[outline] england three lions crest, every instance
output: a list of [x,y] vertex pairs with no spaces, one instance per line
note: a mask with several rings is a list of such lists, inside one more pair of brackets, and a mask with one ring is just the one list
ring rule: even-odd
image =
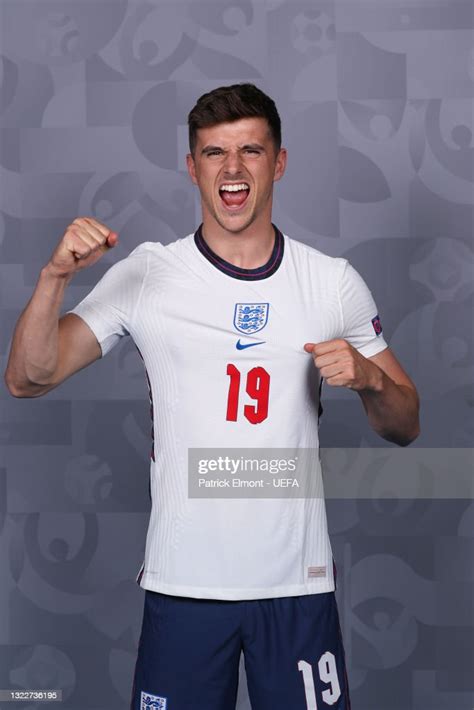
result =
[[236,303],[234,315],[234,325],[241,333],[249,334],[257,332],[263,329],[268,322],[269,303]]
[[167,710],[167,698],[142,691],[141,693],[140,706],[140,710]]

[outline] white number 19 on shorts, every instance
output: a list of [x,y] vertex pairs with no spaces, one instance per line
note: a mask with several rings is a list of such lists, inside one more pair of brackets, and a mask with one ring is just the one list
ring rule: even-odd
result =
[[[318,666],[319,676],[322,682],[327,683],[331,686],[322,692],[322,698],[325,703],[332,706],[338,700],[341,695],[341,691],[339,682],[334,654],[326,650],[321,656],[318,662]],[[318,710],[312,667],[307,661],[301,660],[298,663],[298,669],[302,674],[303,678],[307,710]]]

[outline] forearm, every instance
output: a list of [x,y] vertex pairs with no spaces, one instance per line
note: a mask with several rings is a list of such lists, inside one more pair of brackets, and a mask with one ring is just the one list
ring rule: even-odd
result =
[[36,385],[39,393],[42,385],[46,384],[56,370],[58,359],[58,321],[65,290],[72,277],[55,276],[46,265],[41,271],[33,295],[20,316],[15,327],[9,358],[5,374],[5,380],[12,393],[20,393],[26,389],[34,395]]
[[419,423],[419,399],[415,390],[405,385],[398,385],[383,371],[378,366],[371,387],[358,392],[365,408],[371,426],[382,438],[405,447],[419,435],[420,430]]

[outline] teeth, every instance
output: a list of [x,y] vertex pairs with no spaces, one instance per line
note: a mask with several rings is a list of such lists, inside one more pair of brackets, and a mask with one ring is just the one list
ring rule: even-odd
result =
[[223,185],[218,189],[231,192],[236,191],[249,189],[249,187],[246,183],[242,183],[240,184],[233,184]]

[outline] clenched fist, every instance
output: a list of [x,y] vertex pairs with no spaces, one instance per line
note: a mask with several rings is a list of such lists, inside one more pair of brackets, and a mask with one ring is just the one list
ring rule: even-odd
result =
[[71,276],[78,271],[88,267],[97,262],[105,252],[116,245],[118,241],[118,234],[93,218],[87,217],[78,217],[68,226],[61,240],[53,253],[47,266],[48,270],[56,276],[66,277]]
[[355,391],[374,390],[380,388],[380,380],[382,373],[379,367],[364,356],[345,339],[338,338],[317,343],[309,342],[304,345],[304,350],[313,356],[314,363],[328,384],[335,386],[344,386]]

